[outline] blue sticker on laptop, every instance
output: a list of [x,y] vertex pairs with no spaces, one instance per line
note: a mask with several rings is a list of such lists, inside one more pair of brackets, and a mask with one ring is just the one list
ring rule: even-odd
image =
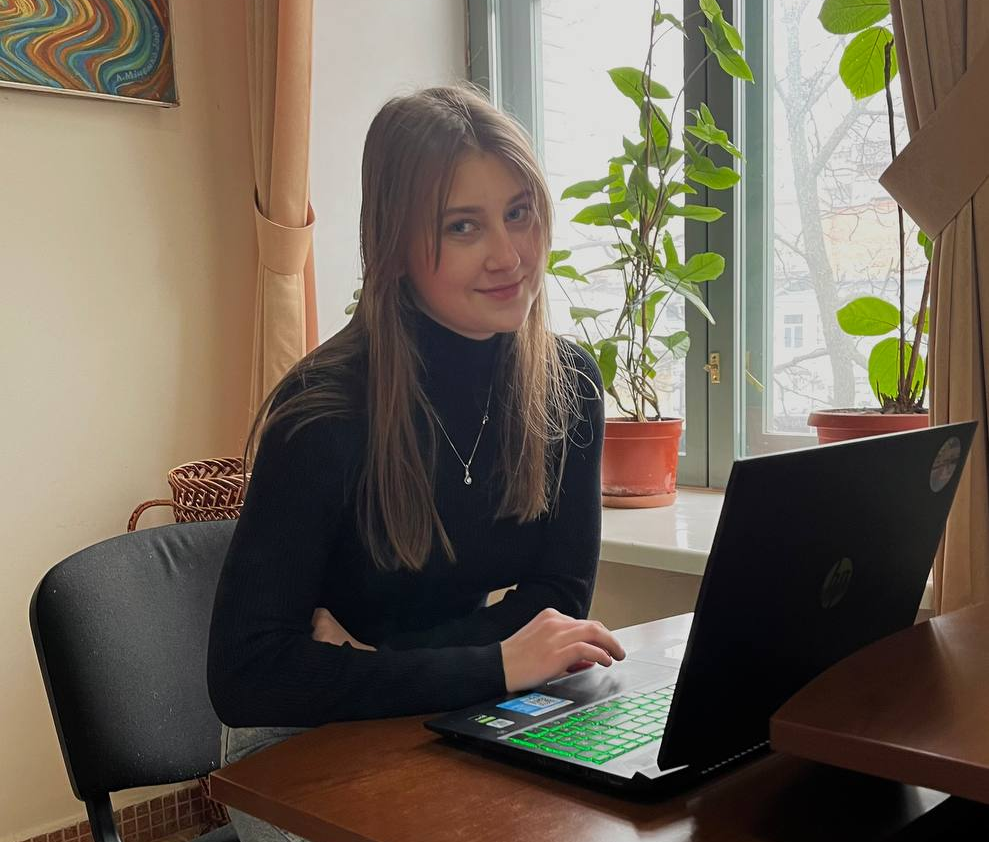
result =
[[532,693],[525,696],[520,697],[498,704],[497,707],[533,716],[538,716],[574,703],[570,700],[561,699],[538,693]]

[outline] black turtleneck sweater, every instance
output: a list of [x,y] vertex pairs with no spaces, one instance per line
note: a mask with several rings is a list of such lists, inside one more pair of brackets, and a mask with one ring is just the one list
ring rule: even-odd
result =
[[[419,714],[464,707],[506,692],[500,645],[547,606],[579,619],[588,615],[600,549],[600,463],[603,435],[603,407],[584,378],[579,378],[583,417],[571,434],[557,513],[520,526],[514,517],[495,520],[501,484],[494,468],[502,403],[495,387],[489,417],[471,467],[472,485],[464,485],[464,468],[438,429],[434,500],[458,560],[451,565],[437,542],[423,570],[383,572],[372,563],[357,531],[355,487],[366,452],[366,416],[359,419],[321,419],[286,437],[293,420],[273,426],[262,436],[246,498],[219,581],[210,634],[208,668],[209,692],[219,718],[230,726],[317,726],[330,721]],[[426,368],[422,385],[459,453],[466,459],[476,439],[502,334],[483,341],[470,340],[417,313],[417,342]],[[326,607],[352,637],[377,648],[376,652],[312,641],[311,616],[316,607]],[[561,355],[601,387],[600,376],[588,353],[571,343],[560,341]],[[485,608],[488,592],[516,585],[501,602]]]

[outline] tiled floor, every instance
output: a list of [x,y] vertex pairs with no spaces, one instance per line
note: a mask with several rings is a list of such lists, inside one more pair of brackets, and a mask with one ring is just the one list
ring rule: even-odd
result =
[[[126,807],[114,812],[114,819],[122,842],[188,842],[199,835],[209,816],[209,809],[199,785],[194,785],[146,802]],[[94,842],[88,820],[77,824],[25,840],[21,842]]]

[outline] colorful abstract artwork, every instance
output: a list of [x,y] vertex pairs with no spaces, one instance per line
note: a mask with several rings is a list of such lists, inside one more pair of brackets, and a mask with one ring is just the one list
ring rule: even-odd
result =
[[173,70],[169,0],[0,0],[0,85],[166,105],[178,104]]

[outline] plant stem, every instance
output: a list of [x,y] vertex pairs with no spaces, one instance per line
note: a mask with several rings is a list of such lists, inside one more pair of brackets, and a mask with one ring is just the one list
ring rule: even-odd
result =
[[[919,356],[920,344],[922,339],[924,325],[927,320],[927,316],[930,292],[932,268],[930,262],[927,267],[914,336],[911,349],[910,361],[907,374],[907,382],[912,384]],[[924,380],[920,388],[919,399],[916,404],[922,407],[927,383],[927,371],[925,367]]]
[[[906,345],[905,310],[905,237],[903,211],[897,202],[899,249],[899,299],[900,317],[898,355],[898,391],[895,403],[903,410],[910,402],[908,392],[909,382],[905,375],[905,349]],[[884,84],[886,100],[892,161],[897,157],[893,105],[890,85],[891,77],[891,58],[893,43],[889,42],[885,45],[884,66]]]

